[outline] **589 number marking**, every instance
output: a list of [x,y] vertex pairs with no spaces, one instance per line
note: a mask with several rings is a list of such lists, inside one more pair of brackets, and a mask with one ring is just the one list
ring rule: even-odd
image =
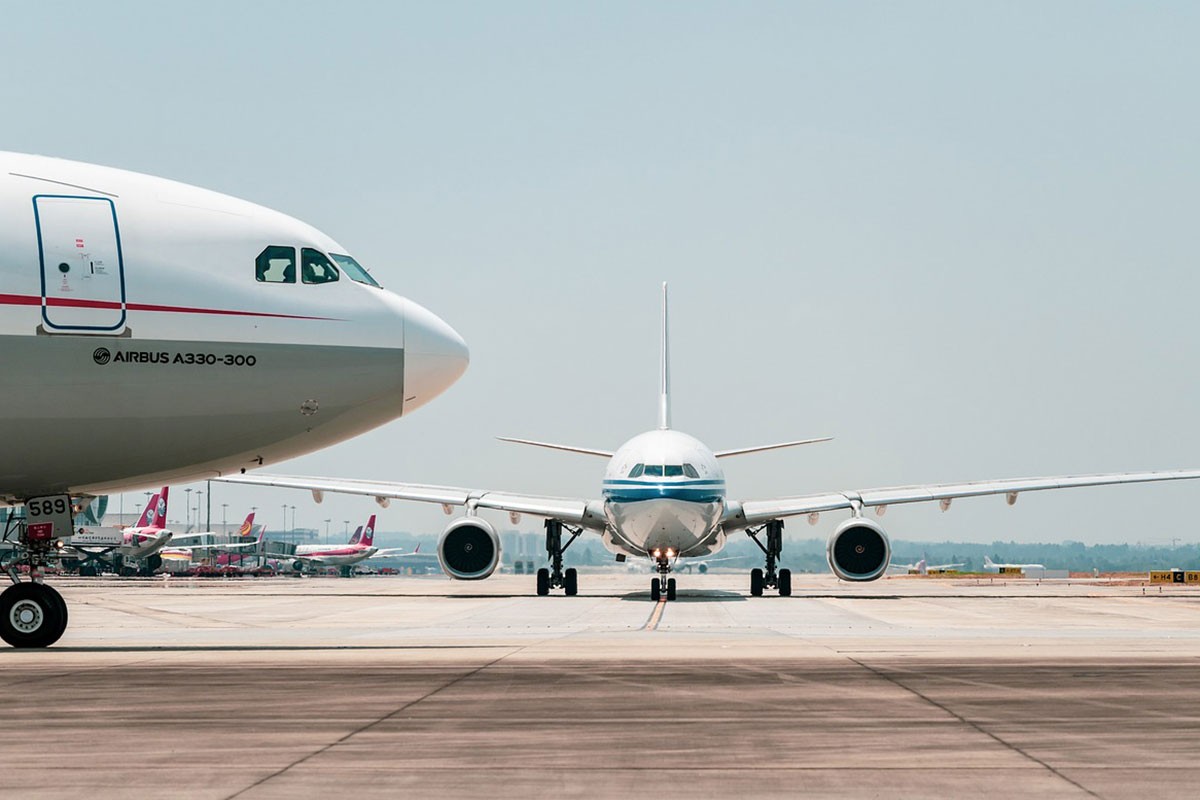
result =
[[67,496],[55,496],[31,499],[26,505],[27,514],[28,518],[46,517],[58,514],[68,514],[71,509]]

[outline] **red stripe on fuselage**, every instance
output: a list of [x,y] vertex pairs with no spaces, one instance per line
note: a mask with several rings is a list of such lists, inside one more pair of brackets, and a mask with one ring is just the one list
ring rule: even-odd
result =
[[[265,318],[299,319],[312,320],[338,321],[334,318],[222,309],[213,309],[134,303],[127,303],[125,308],[131,311],[256,317]],[[53,307],[88,308],[94,309],[115,310],[122,308],[120,303],[112,301],[89,300],[69,298],[46,298],[45,305]],[[43,297],[35,296],[0,294],[0,305],[33,306],[42,306]]]

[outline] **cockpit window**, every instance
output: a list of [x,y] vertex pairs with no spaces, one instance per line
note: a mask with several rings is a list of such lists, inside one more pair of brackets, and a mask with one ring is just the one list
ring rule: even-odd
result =
[[663,477],[663,467],[660,465],[646,465],[644,471],[644,475],[650,476]]
[[347,276],[352,280],[357,282],[379,288],[381,287],[371,276],[367,270],[359,264],[356,260],[349,256],[330,252],[330,256]]
[[333,282],[338,280],[339,274],[337,269],[324,254],[317,250],[310,248],[303,248],[301,252],[301,273],[303,284],[317,284]]
[[631,470],[628,477],[633,478],[637,478],[642,476],[645,468],[645,464],[637,464]]
[[294,247],[278,246],[273,245],[265,248],[256,259],[255,266],[255,276],[257,281],[262,282],[287,283],[295,283],[296,267],[296,252]]
[[682,465],[683,467],[683,471],[686,476],[690,478],[699,478],[699,475],[697,471],[694,466],[688,463],[686,463]]
[[664,468],[664,473],[666,477],[681,477],[683,474],[683,469],[682,465],[666,465]]

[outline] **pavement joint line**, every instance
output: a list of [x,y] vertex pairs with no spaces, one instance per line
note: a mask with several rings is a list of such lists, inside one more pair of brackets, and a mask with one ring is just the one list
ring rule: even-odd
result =
[[393,718],[414,706],[482,672],[526,648],[519,647],[449,681],[417,698],[406,703],[383,716],[352,731],[264,777],[225,798],[225,800],[232,800],[278,777],[311,759],[325,753],[355,737]]
[[13,687],[46,681],[67,679],[76,676],[116,669],[122,669],[152,663],[157,659],[149,658],[143,658],[116,665],[107,665],[78,669],[65,672],[43,674],[20,680],[0,683],[0,690],[7,690]]
[[983,734],[1006,748],[1039,765],[1063,781],[1070,784],[1090,796],[1102,800],[1102,796],[1067,776],[1044,760],[1040,759],[1016,745],[995,734],[943,704],[902,682],[894,676],[867,664],[853,657],[847,656],[848,660],[875,675],[914,695],[930,705],[940,709],[962,723]]

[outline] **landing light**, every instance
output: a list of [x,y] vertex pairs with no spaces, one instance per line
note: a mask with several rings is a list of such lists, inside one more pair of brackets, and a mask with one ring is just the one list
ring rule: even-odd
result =
[[657,559],[657,558],[661,558],[661,550],[656,548],[653,552],[653,556]]
[[675,556],[675,552],[672,548],[668,548],[666,552],[667,558],[672,558]]

